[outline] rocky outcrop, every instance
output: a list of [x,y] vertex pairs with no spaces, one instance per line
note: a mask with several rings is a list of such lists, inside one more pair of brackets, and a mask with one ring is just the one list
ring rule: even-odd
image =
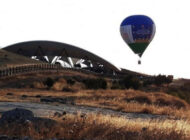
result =
[[32,111],[20,108],[16,108],[16,109],[11,110],[3,113],[1,119],[0,118],[0,123],[2,123],[9,122],[7,123],[16,122],[20,122],[18,121],[23,122],[27,120],[30,120],[34,119],[34,115]]
[[[3,113],[0,119],[0,140],[33,140],[30,136],[29,138],[26,132],[26,136],[20,135],[22,131],[22,130],[26,129],[26,130],[30,128],[28,127],[32,127],[29,129],[33,129],[33,131],[35,131],[40,134],[40,133],[42,130],[42,129],[46,128],[50,129],[56,125],[57,123],[56,121],[49,119],[37,117],[35,117],[32,111],[25,109],[19,108],[15,108],[17,109],[10,110]],[[1,132],[5,132],[9,131],[10,128],[14,130],[11,132],[10,130],[10,136],[5,135]],[[52,140],[54,139],[50,139],[48,140]],[[55,140],[57,140],[56,138]]]

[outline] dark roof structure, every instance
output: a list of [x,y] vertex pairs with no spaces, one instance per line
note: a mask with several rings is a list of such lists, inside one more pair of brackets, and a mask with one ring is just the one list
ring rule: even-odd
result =
[[118,68],[102,58],[90,52],[80,48],[76,47],[75,46],[59,42],[49,41],[29,41],[27,42],[23,42],[11,45],[4,48],[3,48],[4,50],[18,54],[29,57],[36,56],[51,56],[49,57],[57,56],[68,57],[80,59],[89,60],[95,65],[100,64],[107,69],[114,71],[119,71],[119,69]]

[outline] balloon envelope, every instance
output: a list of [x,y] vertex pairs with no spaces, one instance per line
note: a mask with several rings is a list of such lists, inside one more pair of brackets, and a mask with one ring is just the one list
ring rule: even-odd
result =
[[152,40],[155,34],[155,29],[156,31],[155,25],[151,18],[147,17],[149,16],[139,15],[133,15],[135,16],[130,16],[124,19],[121,24],[120,27],[120,31],[121,35],[124,40],[132,50],[134,53],[139,55],[140,58],[144,52],[149,44]]

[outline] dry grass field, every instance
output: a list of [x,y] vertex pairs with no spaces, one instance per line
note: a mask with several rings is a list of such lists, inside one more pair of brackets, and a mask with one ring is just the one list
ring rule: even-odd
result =
[[187,118],[190,114],[190,110],[189,104],[182,100],[167,94],[161,93],[148,93],[140,91],[130,90],[82,90],[74,92],[64,92],[49,90],[51,91],[36,90],[32,91],[31,89],[19,89],[21,90],[13,89],[7,89],[5,90],[0,90],[1,95],[0,96],[0,101],[29,102],[33,102],[55,104],[65,104],[69,103],[70,104],[88,106],[113,109],[117,111],[128,112],[144,113],[149,114],[153,114],[168,115],[183,118]]
[[56,115],[51,119],[55,121],[47,121],[43,120],[39,121],[27,121],[24,123],[12,123],[5,125],[0,126],[0,133],[11,136],[19,136],[21,137],[28,136],[36,140],[53,138],[71,140],[114,140],[153,140],[151,139],[157,140],[161,140],[165,139],[170,140],[187,140],[190,138],[189,135],[190,127],[189,122],[177,120],[178,121],[170,120],[152,120],[144,121],[139,119],[137,120],[130,120],[120,117],[116,117],[108,115],[95,114],[91,114],[85,115],[79,113],[76,115],[67,114],[61,115]]
[[[84,84],[80,80],[83,78],[96,78],[95,76],[77,72],[65,71],[60,73],[54,73],[46,72],[48,73],[29,74],[21,76],[17,76],[10,78],[5,78],[0,81],[1,90],[0,88],[0,101],[7,101],[30,102],[36,102],[56,104],[64,104],[71,103],[76,105],[91,106],[96,107],[107,108],[119,111],[128,112],[132,112],[152,114],[168,115],[172,116],[181,117],[188,117],[190,113],[190,105],[183,100],[173,96],[167,94],[161,91],[151,92],[147,92],[139,90],[128,89],[120,90],[114,90],[110,89],[112,83],[107,78],[108,88],[104,90],[105,89],[90,90],[85,88]],[[47,75],[53,79],[54,79],[54,83],[52,85],[50,89],[43,83],[47,79]],[[74,84],[67,83],[69,78],[69,80],[74,79]]]
[[[137,119],[132,120],[117,116],[98,114],[89,114],[81,115],[80,112],[76,115],[72,114],[60,115],[49,118],[56,121],[56,124],[50,127],[42,122],[21,124],[11,124],[4,126],[0,126],[0,133],[11,136],[15,135],[26,136],[32,136],[36,139],[44,139],[56,137],[57,138],[64,138],[68,140],[74,139],[79,140],[90,140],[94,139],[97,140],[101,139],[108,140],[124,140],[128,139],[141,140],[164,140],[162,139],[177,140],[190,139],[189,135],[190,129],[190,105],[185,101],[176,97],[169,95],[162,91],[156,91],[152,92],[143,90],[125,89],[111,89],[111,81],[109,78],[105,78],[107,82],[107,89],[87,89],[81,79],[88,78],[96,78],[96,76],[77,72],[66,71],[58,73],[52,72],[33,74],[28,74],[21,76],[16,76],[9,78],[0,79],[0,101],[17,102],[32,102],[55,105],[62,104],[70,104],[76,106],[88,106],[102,108],[106,108],[121,112],[128,112],[164,115],[170,116],[166,119],[149,119],[145,120]],[[49,76],[53,80],[53,84],[49,88],[45,82]]]

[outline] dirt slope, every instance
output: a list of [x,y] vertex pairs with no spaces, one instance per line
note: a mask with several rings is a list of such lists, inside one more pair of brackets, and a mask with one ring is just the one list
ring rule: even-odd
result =
[[26,57],[22,56],[12,53],[8,52],[4,50],[0,49],[0,67],[12,66],[13,65],[29,64],[41,63],[40,61],[34,60],[31,59]]

